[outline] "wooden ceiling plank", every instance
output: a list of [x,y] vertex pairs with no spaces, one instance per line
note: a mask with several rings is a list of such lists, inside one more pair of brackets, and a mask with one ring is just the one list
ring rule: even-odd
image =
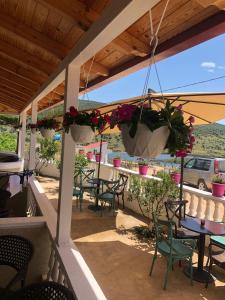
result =
[[16,92],[5,88],[0,85],[0,92],[2,92],[6,95],[10,97],[12,97],[16,99],[21,100],[21,102],[27,102],[25,101],[29,100],[29,95],[28,97],[26,96],[22,96],[18,93],[16,93]]
[[0,106],[2,106],[4,110],[3,112],[5,113],[10,112],[17,113],[21,110],[18,108],[17,109],[9,102],[5,101],[5,100],[0,98]]
[[7,54],[7,55],[12,57],[13,58],[20,60],[25,64],[30,65],[34,68],[43,72],[47,75],[49,75],[52,73],[56,66],[48,63],[35,56],[31,55],[31,54],[13,46],[1,40],[0,43],[0,51]]
[[25,92],[23,92],[19,91],[18,88],[16,89],[15,90],[14,86],[10,86],[10,84],[8,84],[8,86],[1,82],[3,81],[0,78],[0,88],[6,90],[7,90],[14,94],[14,95],[18,95],[24,98],[25,99],[29,98],[28,99],[33,95]]
[[92,63],[92,60],[89,60],[89,61],[85,63],[83,67],[84,69],[82,71],[84,70],[85,75],[87,76],[90,69],[90,73],[95,73],[102,76],[107,76],[109,75],[109,71],[106,67],[101,64],[94,61]]
[[11,81],[12,84],[17,84],[23,87],[32,92],[36,90],[39,86],[39,84],[35,84],[30,82],[31,81],[26,81],[25,79],[21,78],[20,77],[5,70],[1,69],[0,70],[0,76],[9,81]]
[[0,57],[0,68],[12,73],[31,82],[41,84],[49,77],[45,76],[42,76],[29,70],[18,65],[11,61],[4,59]]
[[37,2],[37,4],[33,15],[32,22],[32,27],[37,31],[42,32],[48,15],[49,11],[46,7],[41,4],[42,3]]
[[13,90],[15,90],[15,92],[19,91],[19,92],[27,94],[31,97],[34,91],[31,91],[31,90],[21,86],[22,85],[19,85],[15,82],[8,80],[4,77],[0,75],[0,83],[6,87],[9,88]]
[[0,13],[0,27],[4,28],[13,33],[25,39],[26,41],[38,46],[43,49],[48,51],[50,54],[54,54],[58,59],[63,59],[66,54],[68,53],[68,49],[61,43],[58,42],[53,39],[50,38],[44,34],[39,32],[31,27],[28,26],[21,22],[18,22],[17,20],[5,15],[2,13]]
[[4,96],[4,99],[9,100],[15,101],[19,104],[17,105],[22,105],[22,106],[28,101],[25,101],[13,95],[9,95],[4,92],[6,91],[0,91],[0,95],[3,99]]
[[10,106],[12,108],[14,108],[18,110],[22,110],[21,109],[23,106],[23,104],[20,104],[13,99],[6,97],[8,96],[3,95],[2,96],[0,92],[0,102]]
[[[62,12],[66,15],[78,20],[80,27],[83,31],[83,32],[87,31],[90,26],[94,22],[98,19],[100,15],[92,9],[91,9],[81,2],[76,0],[72,0],[65,2],[54,0],[45,0],[48,4],[58,10],[58,12]],[[119,37],[112,41],[112,43],[117,49],[121,51],[125,54],[131,54],[143,57],[149,53],[149,46],[139,40],[128,32],[126,32],[126,37],[129,36],[133,43],[131,46],[125,42],[125,35],[122,33]],[[89,18],[88,20],[87,15]]]

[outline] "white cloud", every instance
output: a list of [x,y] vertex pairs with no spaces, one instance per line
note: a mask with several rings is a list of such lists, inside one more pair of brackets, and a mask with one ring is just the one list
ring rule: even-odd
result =
[[208,69],[214,69],[216,67],[216,63],[211,61],[205,61],[207,62],[202,62],[201,65],[201,67]]

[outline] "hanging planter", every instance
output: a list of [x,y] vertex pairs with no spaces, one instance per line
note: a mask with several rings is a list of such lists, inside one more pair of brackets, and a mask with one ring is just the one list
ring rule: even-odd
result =
[[37,122],[37,124],[36,128],[39,129],[39,130],[41,134],[44,138],[52,139],[55,134],[55,129],[57,128],[58,124],[58,122],[54,119],[42,119]]
[[29,123],[31,124],[27,124],[27,128],[29,131],[30,129],[32,133],[35,133],[37,129],[37,124],[35,124]]
[[129,128],[126,124],[121,126],[121,133],[124,146],[126,151],[129,155],[142,157],[145,158],[154,158],[161,154],[165,147],[166,146],[170,131],[167,126],[163,126],[151,132],[148,127],[144,124],[138,123],[137,126],[137,130],[135,136],[132,138],[129,133]]
[[95,135],[95,131],[97,131],[97,133],[101,133],[104,130],[107,123],[109,119],[108,115],[101,116],[99,111],[98,110],[94,110],[91,112],[78,112],[76,108],[71,106],[69,112],[66,112],[64,116],[63,126],[65,130],[66,133],[69,133],[69,129],[71,131],[71,135],[75,143],[83,144],[87,143],[91,143]]
[[161,154],[166,147],[171,155],[175,155],[177,151],[182,150],[189,152],[191,152],[194,140],[194,136],[192,135],[194,118],[190,117],[185,123],[181,107],[173,107],[168,100],[163,108],[158,111],[152,109],[151,106],[142,104],[138,106],[130,104],[123,104],[113,111],[110,118],[110,127],[113,128],[117,125],[120,129],[123,143],[126,151],[129,155],[142,157],[148,159],[154,158]]

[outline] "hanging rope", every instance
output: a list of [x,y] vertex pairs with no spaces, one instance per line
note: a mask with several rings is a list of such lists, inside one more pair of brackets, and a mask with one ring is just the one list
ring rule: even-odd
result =
[[92,58],[91,63],[89,67],[89,69],[87,75],[87,77],[85,74],[85,68],[83,64],[83,70],[84,76],[85,78],[86,76],[85,85],[84,89],[85,89],[82,99],[83,101],[85,97],[86,94],[87,96],[87,100],[90,101],[88,95],[88,93],[86,91],[88,86],[90,73],[94,62],[95,56],[95,54]]

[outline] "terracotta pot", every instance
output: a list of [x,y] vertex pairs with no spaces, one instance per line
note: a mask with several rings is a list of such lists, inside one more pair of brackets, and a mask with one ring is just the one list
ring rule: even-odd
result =
[[139,165],[139,174],[142,175],[147,175],[148,169],[148,165]]
[[216,197],[224,197],[225,189],[225,184],[216,183],[212,183],[212,195]]
[[53,129],[49,129],[41,128],[39,129],[41,133],[41,135],[45,138],[47,138],[52,139],[55,134],[55,130]]
[[114,158],[113,161],[113,166],[116,167],[121,167],[121,159],[117,158]]
[[93,139],[95,134],[91,127],[89,126],[84,126],[86,125],[81,126],[81,125],[74,124],[70,126],[71,134],[72,137],[75,143],[83,144],[86,143],[91,143]]
[[181,178],[181,174],[177,172],[172,172],[174,173],[170,173],[170,176],[173,181],[177,184],[180,184]]
[[80,153],[81,155],[86,153],[85,152],[83,149],[80,149],[79,151],[79,155]]
[[91,152],[87,152],[86,156],[88,160],[92,160],[93,158],[93,153]]
[[165,147],[169,136],[170,131],[167,126],[163,126],[151,132],[148,127],[144,124],[138,123],[136,135],[132,138],[129,134],[130,127],[127,124],[121,125],[121,134],[123,142],[126,152],[130,155],[146,158],[154,158],[161,154]]
[[101,155],[99,154],[95,154],[95,158],[96,162],[100,162],[101,160]]

